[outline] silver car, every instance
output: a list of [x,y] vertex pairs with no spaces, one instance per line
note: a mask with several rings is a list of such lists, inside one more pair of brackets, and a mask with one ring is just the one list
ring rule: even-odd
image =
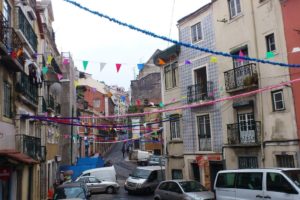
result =
[[159,184],[155,191],[154,199],[157,200],[170,200],[168,199],[177,200],[213,200],[215,199],[214,194],[213,192],[209,191],[197,181],[189,180],[166,180],[168,181],[164,181]]
[[88,189],[91,193],[96,193],[105,192],[110,194],[115,193],[119,190],[120,187],[118,183],[110,181],[101,181],[95,177],[93,176],[84,176],[76,179],[75,182],[83,182],[87,185]]

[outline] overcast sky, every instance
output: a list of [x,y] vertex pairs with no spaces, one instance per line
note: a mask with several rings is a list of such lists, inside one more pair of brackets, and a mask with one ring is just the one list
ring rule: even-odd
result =
[[[52,0],[54,16],[54,29],[56,36],[56,43],[59,51],[71,53],[78,69],[84,71],[82,60],[88,61],[86,72],[92,74],[94,79],[105,82],[108,85],[116,85],[124,87],[127,91],[130,87],[130,81],[134,79],[134,75],[138,74],[137,64],[147,62],[156,49],[163,50],[173,44],[169,43],[119,25],[100,17],[85,11],[63,0]],[[178,30],[176,26],[178,20],[193,12],[211,0],[77,0],[81,5],[120,21],[154,33],[163,36],[178,40]],[[119,72],[117,74],[116,65],[118,63],[122,64]],[[104,68],[100,73],[100,63],[106,63]]]

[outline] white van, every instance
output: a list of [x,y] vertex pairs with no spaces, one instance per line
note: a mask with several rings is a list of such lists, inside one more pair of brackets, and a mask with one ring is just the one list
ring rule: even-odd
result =
[[165,180],[165,169],[164,167],[156,166],[147,166],[145,167],[138,167],[134,169],[125,182],[124,187],[128,192],[128,193],[137,192],[153,193],[157,186],[161,181]]
[[109,181],[116,182],[117,180],[116,176],[116,172],[114,166],[108,166],[110,167],[105,167],[90,169],[82,172],[82,174],[78,177],[87,176],[94,176],[96,177],[100,180],[105,181]]
[[247,169],[229,170],[225,170],[219,171],[216,177],[214,184],[214,189],[216,196],[216,200],[236,200],[240,199],[247,200],[257,200],[261,199],[282,200],[300,200],[300,168],[273,168],[271,169]]

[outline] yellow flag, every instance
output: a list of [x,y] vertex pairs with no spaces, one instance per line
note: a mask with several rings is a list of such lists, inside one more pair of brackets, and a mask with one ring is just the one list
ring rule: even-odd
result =
[[49,55],[47,60],[47,64],[51,64],[52,58],[54,58],[50,55]]
[[217,57],[213,56],[210,57],[210,62],[213,63],[217,63],[218,60]]

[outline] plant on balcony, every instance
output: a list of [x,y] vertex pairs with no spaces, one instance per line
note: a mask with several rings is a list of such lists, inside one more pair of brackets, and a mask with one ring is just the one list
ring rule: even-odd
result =
[[245,77],[243,81],[244,86],[246,86],[257,85],[258,81],[258,74],[256,73],[252,73],[254,74]]

